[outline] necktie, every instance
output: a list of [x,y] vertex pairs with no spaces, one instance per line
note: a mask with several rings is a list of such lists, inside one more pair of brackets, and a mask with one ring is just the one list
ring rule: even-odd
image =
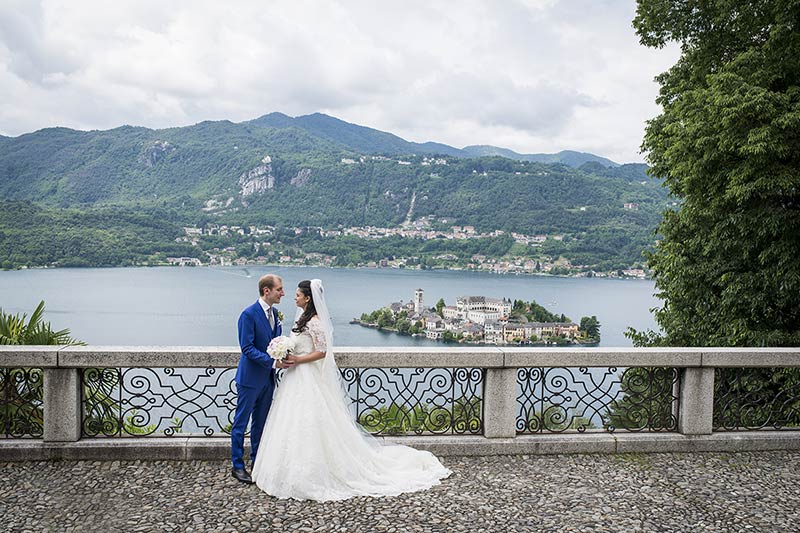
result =
[[271,328],[274,329],[274,315],[273,317],[272,307],[267,308],[267,314],[269,323]]

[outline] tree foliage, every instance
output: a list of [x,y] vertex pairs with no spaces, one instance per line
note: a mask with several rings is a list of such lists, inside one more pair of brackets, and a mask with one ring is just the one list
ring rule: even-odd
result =
[[600,339],[600,327],[601,325],[595,315],[590,316],[592,317],[585,316],[581,318],[580,325],[580,330],[584,332],[585,336],[591,338]]
[[711,0],[704,2],[669,0],[639,0],[634,26],[644,45],[660,48],[673,41],[681,45],[682,56],[672,68],[658,77],[661,87],[658,101],[663,107],[662,114],[649,121],[643,145],[654,176],[662,178],[672,194],[679,199],[680,208],[666,211],[658,230],[663,237],[649,259],[664,306],[654,312],[663,333],[628,331],[636,344],[752,346],[797,345],[800,341],[800,260],[800,45],[800,1],[796,0]]
[[0,268],[15,268],[22,265],[37,266],[131,266],[145,263],[156,257],[178,256],[203,257],[202,251],[186,243],[179,243],[174,240],[183,234],[180,216],[173,211],[165,209],[146,210],[96,208],[89,210],[67,209],[49,209],[25,202],[0,202]]
[[512,305],[512,309],[511,313],[513,317],[519,318],[524,317],[526,321],[537,322],[559,322],[566,323],[572,321],[563,314],[559,315],[551,312],[543,306],[534,300],[527,302],[521,300],[515,299]]
[[443,317],[443,309],[446,305],[444,300],[445,299],[441,298],[437,301],[435,308],[437,314],[441,317]]

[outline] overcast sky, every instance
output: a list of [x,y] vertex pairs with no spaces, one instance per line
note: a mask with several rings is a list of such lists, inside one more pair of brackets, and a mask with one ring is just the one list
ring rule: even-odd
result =
[[677,61],[678,49],[651,50],[641,46],[630,24],[635,12],[635,0],[408,0],[391,2],[368,0],[284,1],[0,0],[0,134],[14,136],[55,125],[81,129],[107,129],[127,124],[157,128],[188,125],[207,120],[245,121],[276,110],[294,116],[320,111],[353,123],[388,131],[415,142],[436,141],[460,147],[472,144],[492,144],[524,153],[549,153],[567,149],[591,152],[621,162],[642,162],[639,148],[646,120],[658,114],[656,76]]

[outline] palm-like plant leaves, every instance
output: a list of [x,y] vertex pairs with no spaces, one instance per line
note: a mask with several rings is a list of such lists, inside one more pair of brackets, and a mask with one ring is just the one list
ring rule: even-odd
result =
[[[42,429],[42,370],[37,368],[2,369],[2,378],[0,380],[0,426],[3,434],[15,436],[31,435],[40,437]],[[45,302],[40,301],[28,320],[27,314],[17,315],[6,314],[0,307],[0,345],[81,345],[85,343],[71,338],[69,328],[53,332],[50,323],[43,321]]]
[[26,314],[18,315],[5,314],[0,307],[0,344],[7,345],[82,345],[86,343],[71,338],[69,329],[53,331],[49,322],[43,322],[45,304],[42,299],[28,320]]

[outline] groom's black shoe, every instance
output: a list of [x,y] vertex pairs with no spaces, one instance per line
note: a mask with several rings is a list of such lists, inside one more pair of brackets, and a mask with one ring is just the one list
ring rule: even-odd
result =
[[244,469],[240,469],[232,468],[231,473],[234,478],[239,481],[248,484],[252,484],[253,482],[251,477],[249,473]]

